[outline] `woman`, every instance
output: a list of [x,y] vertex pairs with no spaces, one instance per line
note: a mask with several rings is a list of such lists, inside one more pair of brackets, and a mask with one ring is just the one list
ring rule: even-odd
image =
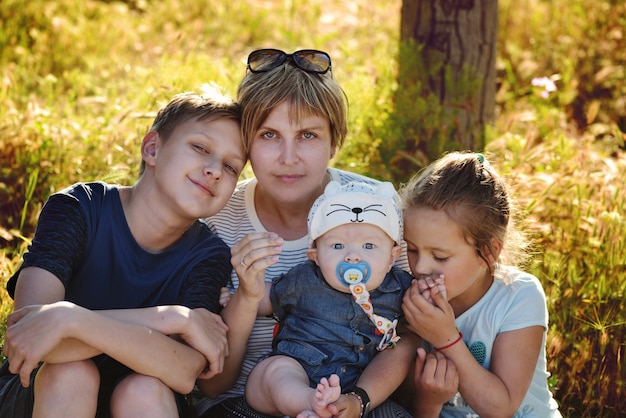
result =
[[[296,51],[292,55],[271,48],[252,52],[248,58],[248,71],[238,89],[238,100],[243,107],[242,130],[251,165],[256,177],[240,183],[226,207],[218,215],[208,218],[208,223],[231,248],[232,263],[235,267],[231,285],[232,298],[222,312],[225,322],[230,325],[229,342],[239,338],[244,342],[238,347],[231,346],[224,374],[212,381],[198,381],[198,387],[207,398],[197,401],[198,414],[204,417],[221,416],[263,416],[248,408],[242,397],[247,377],[254,366],[270,352],[275,320],[271,318],[256,318],[257,308],[265,290],[247,283],[240,288],[238,274],[251,269],[268,281],[306,260],[307,240],[307,216],[314,201],[322,194],[327,183],[332,180],[345,184],[351,181],[375,183],[373,179],[328,167],[329,162],[343,143],[347,131],[346,114],[347,106],[345,94],[332,75],[330,57],[325,52],[313,50]],[[403,380],[414,357],[416,342],[407,336],[392,350],[385,350],[367,367],[358,382],[360,396],[343,395],[336,401],[337,417],[364,417],[372,404],[372,417],[411,416],[387,399],[391,394],[390,388]],[[215,396],[234,385],[231,390],[219,397]]]

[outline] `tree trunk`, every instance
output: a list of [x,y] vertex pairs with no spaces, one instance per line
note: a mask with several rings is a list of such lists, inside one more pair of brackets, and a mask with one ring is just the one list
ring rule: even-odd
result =
[[[485,126],[494,120],[495,105],[496,75],[495,71],[498,16],[498,7],[497,0],[403,0],[401,15],[401,43],[412,42],[421,47],[422,67],[428,73],[422,87],[437,97],[444,110],[445,117],[453,128],[448,130],[450,137],[446,139],[456,146],[445,146],[446,149],[454,148],[480,150],[485,146]],[[403,68],[407,64],[400,61],[400,75],[415,74],[415,69]],[[399,82],[400,86],[411,81],[401,76]]]

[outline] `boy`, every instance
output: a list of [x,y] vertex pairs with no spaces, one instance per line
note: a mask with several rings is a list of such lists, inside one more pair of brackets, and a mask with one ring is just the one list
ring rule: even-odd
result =
[[330,417],[337,414],[335,402],[343,392],[357,397],[362,404],[362,414],[367,415],[369,407],[364,391],[355,386],[361,373],[377,352],[394,347],[399,338],[396,332],[404,291],[410,287],[413,276],[393,265],[402,252],[402,218],[394,188],[390,183],[381,183],[375,186],[359,182],[349,183],[343,186],[333,181],[326,186],[324,194],[313,204],[308,217],[309,239],[308,262],[295,267],[273,281],[268,302],[261,304],[260,314],[274,313],[279,322],[271,356],[260,362],[250,374],[246,389],[246,402],[256,410],[265,414],[305,417]]
[[219,289],[226,284],[231,271],[229,248],[198,219],[218,213],[230,198],[246,159],[240,133],[240,106],[214,89],[201,94],[183,93],[176,96],[159,112],[141,144],[142,161],[140,178],[131,188],[97,182],[76,184],[51,196],[42,210],[33,242],[20,269],[8,282],[7,289],[15,301],[15,311],[9,316],[4,351],[8,358],[0,384],[0,417],[142,417],[183,417],[189,409],[183,394],[190,392],[198,375],[209,378],[221,372],[228,350],[225,325],[217,314]]

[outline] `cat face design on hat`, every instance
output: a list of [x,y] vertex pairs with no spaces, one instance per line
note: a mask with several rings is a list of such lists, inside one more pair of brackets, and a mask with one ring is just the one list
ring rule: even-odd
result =
[[311,209],[308,216],[309,238],[309,244],[311,248],[317,238],[332,229],[345,224],[358,223],[370,224],[379,227],[395,242],[399,243],[402,237],[402,215],[400,210],[398,196],[393,185],[387,181],[372,185],[361,182],[352,182],[342,186],[337,181],[330,181],[326,187],[323,195],[316,200]]

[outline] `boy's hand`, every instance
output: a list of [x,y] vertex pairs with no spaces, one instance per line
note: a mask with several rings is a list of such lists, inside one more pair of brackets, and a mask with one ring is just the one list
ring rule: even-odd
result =
[[210,365],[200,374],[199,378],[208,379],[222,372],[224,367],[224,360],[229,352],[227,337],[228,328],[219,315],[210,312],[203,308],[191,309],[189,316],[190,324],[188,331],[179,335],[186,343],[204,355]]
[[71,323],[71,314],[83,309],[72,303],[63,301],[46,305],[30,305],[11,313],[8,318],[6,336],[5,334],[4,354],[8,357],[10,366],[9,370],[15,374],[19,374],[22,385],[27,388],[30,383],[30,374],[47,355],[66,337],[66,333]]

